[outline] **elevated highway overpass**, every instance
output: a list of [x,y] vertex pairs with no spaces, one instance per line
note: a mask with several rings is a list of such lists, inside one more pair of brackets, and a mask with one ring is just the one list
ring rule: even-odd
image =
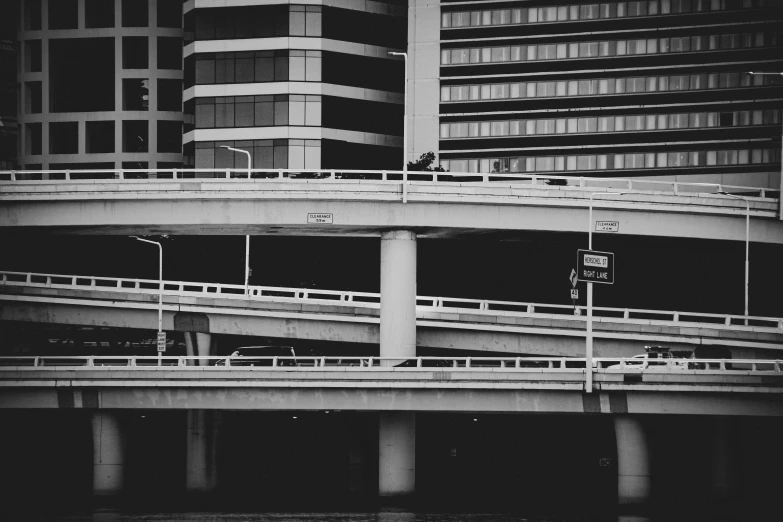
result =
[[[243,286],[194,282],[164,281],[163,330],[374,344],[379,344],[380,294],[343,291],[250,286],[248,296]],[[560,305],[418,296],[416,310],[416,345],[420,348],[452,349],[546,356],[584,356],[585,315],[575,315],[572,307]],[[155,329],[160,282],[149,280],[9,272],[0,272],[0,320],[50,324],[143,329]],[[626,357],[642,353],[645,345],[660,344],[676,349],[691,350],[705,346],[728,348],[734,358],[777,357],[783,346],[783,320],[776,318],[597,307],[594,311],[595,354],[606,357]]]
[[[413,231],[420,237],[460,237],[496,231],[586,232],[587,207],[593,202],[596,219],[609,218],[619,222],[618,234],[745,241],[745,202],[720,194],[725,191],[747,196],[751,220],[750,241],[783,244],[783,226],[780,221],[780,198],[770,189],[712,184],[606,178],[502,174],[414,173],[371,171],[314,172],[254,170],[250,179],[246,171],[196,169],[171,171],[57,171],[0,173],[0,229],[36,230],[45,227],[51,231],[93,234],[259,234],[377,236],[386,230],[401,229]],[[315,214],[329,216],[319,222]]]
[[[284,364],[281,358],[236,358],[233,365],[215,366],[216,358],[164,357],[0,357],[0,408],[185,409],[258,410],[317,410],[439,412],[659,414],[783,416],[783,360],[703,361],[687,370],[670,365],[648,366],[629,359],[596,359],[594,371],[594,394],[585,394],[585,360],[474,358],[417,358],[413,367],[399,367],[400,359],[381,358],[293,357]],[[264,366],[247,366],[251,361]]]

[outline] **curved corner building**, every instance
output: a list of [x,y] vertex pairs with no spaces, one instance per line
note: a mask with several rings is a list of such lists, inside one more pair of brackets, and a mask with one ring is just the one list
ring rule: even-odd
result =
[[247,157],[221,147],[228,146],[251,152],[253,168],[341,168],[396,169],[402,168],[403,87],[405,73],[402,60],[387,53],[405,50],[407,33],[406,1],[367,1],[311,0],[296,2],[257,0],[188,0],[184,5],[186,40],[184,50],[185,87],[184,92],[185,125],[183,142],[186,166],[201,168],[246,168]]
[[139,168],[173,168],[182,166],[182,3],[178,0],[22,0],[19,21],[19,103],[20,145],[19,163],[23,169]]

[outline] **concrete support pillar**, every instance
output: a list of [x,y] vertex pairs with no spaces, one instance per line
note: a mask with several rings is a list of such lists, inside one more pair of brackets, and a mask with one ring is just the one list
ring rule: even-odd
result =
[[186,488],[186,492],[211,492],[217,487],[218,479],[217,467],[218,461],[218,438],[221,425],[220,411],[200,410],[188,410],[187,415],[187,435]]
[[650,462],[647,438],[642,424],[639,419],[629,416],[618,416],[615,420],[615,426],[617,449],[618,479],[618,503],[623,504],[635,504],[644,503],[650,500],[651,485]]
[[[208,356],[213,355],[215,351],[212,345],[212,337],[210,333],[190,332],[185,332],[185,337],[186,351],[188,356]],[[197,365],[209,365],[209,360],[200,360]],[[188,365],[196,365],[192,361],[188,361]]]
[[711,480],[711,493],[714,501],[727,502],[736,494],[735,478],[737,474],[736,465],[736,459],[732,442],[731,430],[729,424],[729,417],[716,417],[712,429],[712,445],[710,459],[712,469],[710,474]]
[[123,436],[117,414],[112,412],[99,411],[92,414],[93,450],[93,494],[98,495],[115,495],[122,492],[124,481],[124,445]]
[[415,493],[415,413],[409,412],[381,412],[379,422],[379,495],[388,497],[409,495]]
[[381,233],[381,255],[380,286],[381,292],[380,315],[380,357],[415,357],[416,353],[416,233],[408,231],[393,231]]

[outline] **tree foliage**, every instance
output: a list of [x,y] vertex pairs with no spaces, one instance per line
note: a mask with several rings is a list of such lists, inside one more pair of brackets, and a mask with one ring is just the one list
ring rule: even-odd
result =
[[422,154],[418,160],[414,162],[408,162],[407,171],[413,171],[446,172],[446,170],[439,165],[434,167],[432,165],[435,161],[435,153],[431,151]]

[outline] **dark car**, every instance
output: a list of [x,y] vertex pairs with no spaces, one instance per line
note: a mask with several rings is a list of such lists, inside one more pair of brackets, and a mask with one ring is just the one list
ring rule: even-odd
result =
[[294,348],[290,346],[251,346],[239,348],[232,353],[227,358],[218,360],[214,365],[231,366],[273,366],[274,362],[274,357],[278,357],[277,366],[298,366],[295,358],[296,356]]

